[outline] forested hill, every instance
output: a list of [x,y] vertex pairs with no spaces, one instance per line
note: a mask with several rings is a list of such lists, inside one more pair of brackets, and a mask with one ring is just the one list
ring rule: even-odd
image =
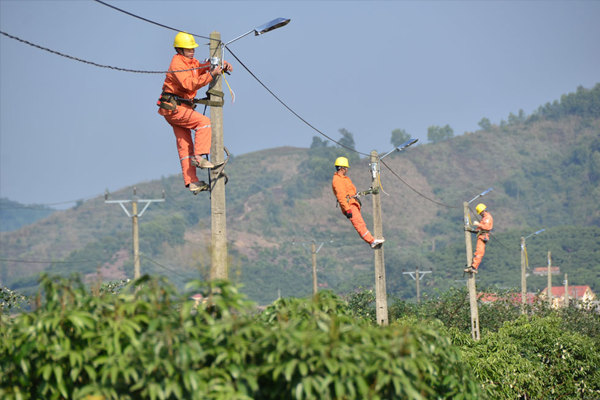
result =
[[[381,175],[387,281],[391,293],[410,298],[414,295],[414,282],[402,274],[402,269],[434,268],[434,272],[424,280],[425,290],[459,284],[465,262],[462,204],[491,186],[495,189],[482,199],[495,217],[494,236],[478,277],[478,283],[514,287],[519,265],[519,238],[543,228],[548,231],[527,241],[530,265],[544,265],[547,252],[551,250],[555,261],[573,284],[590,284],[597,293],[600,288],[600,84],[590,90],[582,88],[540,108],[533,115],[515,114],[495,125],[483,118],[482,130],[430,144],[421,144],[387,157]],[[242,289],[261,304],[274,300],[279,290],[283,296],[303,296],[311,292],[311,253],[298,243],[314,240],[325,243],[318,254],[319,284],[341,293],[373,284],[372,249],[362,242],[336,204],[330,188],[335,157],[348,156],[351,166],[349,175],[360,191],[370,187],[369,160],[315,137],[309,149],[277,148],[233,157],[226,168],[230,178],[227,188],[227,233],[230,243],[230,278],[245,285]],[[42,269],[60,273],[80,272],[94,278],[98,269],[105,280],[132,276],[131,222],[116,204],[106,204],[98,197],[13,232],[1,233],[1,259],[39,262],[0,261],[0,279],[14,289],[31,290],[36,284],[37,275]],[[206,192],[194,197],[182,185],[180,175],[136,184],[140,198],[158,198],[166,191],[166,203],[153,203],[140,220],[140,241],[143,272],[164,274],[181,285],[191,278],[206,274],[210,264],[210,202]],[[372,228],[372,202],[368,197],[362,202],[366,223]],[[111,194],[110,199],[132,198],[132,186]],[[354,146],[352,134],[341,129],[343,145]],[[546,283],[532,281],[531,291],[541,289]]]

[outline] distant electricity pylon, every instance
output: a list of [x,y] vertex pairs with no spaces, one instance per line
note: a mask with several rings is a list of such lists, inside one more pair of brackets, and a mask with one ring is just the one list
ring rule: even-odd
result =
[[[133,242],[134,264],[134,279],[138,279],[141,275],[139,253],[139,240],[138,217],[141,217],[144,212],[152,202],[165,202],[165,193],[163,189],[163,198],[161,199],[143,200],[138,197],[136,193],[136,189],[134,186],[134,195],[132,200],[108,200],[108,191],[105,192],[105,203],[119,203],[127,215],[127,216],[132,218],[133,228]],[[147,203],[139,214],[137,212],[137,203]],[[126,203],[132,203],[132,212],[130,213],[124,205]]]
[[411,276],[416,282],[417,302],[418,303],[420,303],[420,286],[419,282],[423,279],[424,275],[433,272],[432,270],[426,271],[419,271],[419,267],[416,267],[414,271],[403,272],[403,274],[407,274]]
[[[317,250],[316,247],[316,242],[314,239],[310,242],[304,242],[296,243],[294,240],[292,243],[293,245],[297,244],[301,244],[305,249],[311,252],[312,256],[312,267],[313,289],[313,296],[316,296],[318,289],[317,278],[316,255],[322,247],[326,242],[320,242]],[[310,243],[312,245],[310,251],[306,245]],[[332,238],[329,243],[333,242]]]

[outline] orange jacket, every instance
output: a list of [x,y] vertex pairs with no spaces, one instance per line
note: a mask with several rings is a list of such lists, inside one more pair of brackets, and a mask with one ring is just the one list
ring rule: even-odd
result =
[[477,230],[480,230],[491,231],[493,227],[493,219],[492,215],[488,212],[486,211],[484,215],[483,214],[482,219],[477,227]]
[[355,198],[349,197],[356,195],[357,191],[350,178],[346,176],[342,176],[336,173],[333,177],[332,184],[332,188],[334,193],[341,208],[342,213],[345,215],[349,208],[351,204],[355,204],[360,210],[360,205]]
[[169,67],[169,71],[180,70],[184,70],[201,67],[207,68],[184,72],[167,73],[163,86],[163,92],[174,94],[179,97],[186,99],[192,99],[196,96],[197,90],[210,83],[214,79],[210,73],[210,63],[201,63],[195,58],[191,59],[177,53],[173,58]]

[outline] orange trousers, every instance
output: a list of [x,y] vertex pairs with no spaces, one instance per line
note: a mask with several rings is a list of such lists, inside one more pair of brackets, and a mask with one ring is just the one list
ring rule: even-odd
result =
[[[209,118],[195,111],[190,107],[186,105],[178,105],[176,113],[164,115],[165,119],[172,127],[175,135],[184,181],[186,186],[193,182],[198,182],[199,180],[196,174],[196,167],[192,166],[190,156],[208,154],[210,153],[212,134],[211,123]],[[195,130],[194,140],[192,140],[191,130]]]
[[364,221],[359,208],[356,204],[350,204],[349,210],[352,214],[352,218],[350,218],[351,223],[358,233],[361,238],[366,242],[370,244],[375,240],[374,238],[368,230],[365,222]]
[[476,244],[476,249],[472,263],[472,267],[477,270],[480,264],[485,253],[486,242],[484,240],[488,240],[488,238],[487,234],[482,235],[478,236]]

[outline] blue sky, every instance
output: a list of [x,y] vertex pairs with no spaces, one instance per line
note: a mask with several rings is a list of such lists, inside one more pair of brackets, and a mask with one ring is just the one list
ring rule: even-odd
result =
[[[340,127],[354,133],[357,151],[391,151],[390,132],[399,127],[424,143],[428,126],[449,124],[457,135],[478,129],[477,123],[485,116],[495,123],[522,109],[529,114],[543,104],[583,86],[589,88],[600,81],[600,1],[439,1],[265,1],[106,1],[119,8],[171,27],[206,36],[218,30],[226,42],[276,17],[292,18],[288,26],[261,36],[248,35],[230,46],[248,68],[291,108],[317,128],[337,140]],[[156,101],[164,79],[164,74],[137,74],[98,68],[40,50],[0,35],[0,195],[26,204],[51,204],[84,198],[180,172],[174,136],[170,127],[157,113]],[[0,31],[74,57],[116,67],[152,71],[166,71],[173,53],[172,44],[175,32],[134,18],[93,1],[1,1],[0,6]],[[289,112],[256,82],[230,55],[225,57],[235,68],[228,81],[237,95],[234,105],[226,94],[224,113],[225,145],[236,155],[279,146],[308,147],[316,133]],[[207,40],[198,38],[197,58],[208,56]]]

